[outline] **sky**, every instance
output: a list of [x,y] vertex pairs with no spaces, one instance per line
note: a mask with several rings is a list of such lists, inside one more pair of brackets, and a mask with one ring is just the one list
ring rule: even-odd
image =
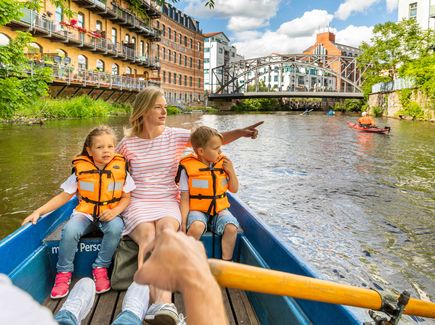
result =
[[357,47],[364,41],[369,42],[374,25],[388,21],[397,21],[397,8],[398,0],[274,0],[215,0],[215,9],[210,9],[204,6],[205,0],[184,0],[175,4],[175,6],[199,21],[203,33],[216,32],[224,32],[230,39],[232,44],[237,47],[237,52],[247,58],[265,56],[274,53],[286,54],[299,53],[315,43],[315,35],[320,31],[330,30],[336,34],[336,42],[347,45]]

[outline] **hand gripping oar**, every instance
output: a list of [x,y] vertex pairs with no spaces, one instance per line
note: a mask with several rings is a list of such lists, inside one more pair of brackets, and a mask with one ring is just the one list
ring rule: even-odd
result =
[[[219,284],[224,287],[236,288],[244,290],[291,297],[328,303],[352,306],[384,311],[384,307],[389,301],[380,295],[377,291],[313,278],[236,263],[213,259],[209,259],[208,261],[212,273]],[[435,303],[419,300],[414,298],[410,298],[404,310],[404,314],[435,318]],[[394,297],[396,301],[400,296]]]

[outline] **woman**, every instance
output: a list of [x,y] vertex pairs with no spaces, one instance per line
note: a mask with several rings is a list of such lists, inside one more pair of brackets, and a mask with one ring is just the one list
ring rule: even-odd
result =
[[[133,105],[133,109],[130,119],[131,128],[126,131],[126,137],[118,144],[118,153],[123,154],[130,164],[130,173],[136,184],[136,188],[132,193],[130,206],[123,213],[125,224],[124,236],[128,234],[139,246],[138,261],[138,268],[142,266],[145,256],[152,247],[155,236],[167,228],[177,231],[181,223],[181,215],[179,207],[179,190],[174,181],[176,174],[179,160],[186,146],[190,146],[190,130],[166,127],[165,124],[167,115],[166,104],[163,91],[159,88],[149,87],[137,95]],[[151,323],[159,317],[159,322],[165,318],[169,319],[168,324],[175,323],[178,318],[176,307],[171,303],[171,292],[159,290],[151,286],[151,293],[154,303],[149,309],[145,320]],[[260,122],[248,127],[223,133],[225,144],[242,137],[256,138],[258,132],[255,128],[264,122]]]

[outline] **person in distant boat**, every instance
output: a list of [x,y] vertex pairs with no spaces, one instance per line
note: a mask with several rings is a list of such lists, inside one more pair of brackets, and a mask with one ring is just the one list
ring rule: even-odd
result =
[[[130,206],[123,212],[125,224],[123,235],[127,235],[138,244],[138,269],[144,262],[144,258],[153,246],[154,240],[164,229],[169,228],[176,231],[180,228],[181,218],[179,203],[179,190],[175,182],[175,177],[177,173],[178,163],[186,147],[190,146],[190,130],[166,126],[167,112],[167,103],[162,89],[154,87],[148,87],[136,95],[130,119],[131,128],[125,131],[125,136],[120,142],[117,148],[118,152],[126,157],[131,167],[131,174],[136,184],[136,188],[132,193]],[[147,312],[145,319],[148,323],[157,324],[175,324],[179,321],[176,307],[171,302],[172,294],[168,291],[163,291],[151,286],[151,299],[153,303]],[[258,133],[257,127],[264,122],[259,122],[247,127],[222,133],[226,144],[243,137],[257,138]],[[168,320],[168,315],[172,317],[172,321]]]
[[100,294],[110,290],[110,281],[108,277],[108,269],[115,251],[118,245],[124,225],[120,215],[130,202],[130,192],[135,189],[135,184],[127,169],[127,164],[124,157],[115,153],[116,139],[114,131],[106,126],[100,126],[93,129],[86,138],[82,151],[73,161],[73,171],[71,175],[61,186],[63,192],[57,195],[24,219],[23,224],[30,222],[36,223],[40,216],[58,208],[68,202],[73,196],[77,194],[79,202],[62,231],[62,235],[59,247],[59,252],[55,282],[50,295],[52,299],[59,299],[68,295],[71,278],[74,267],[73,262],[80,237],[96,229],[100,229],[104,234],[101,244],[101,248],[93,265],[93,275],[96,285],[96,292]]
[[230,205],[226,194],[227,190],[233,193],[238,192],[238,180],[231,160],[220,152],[224,137],[216,130],[202,125],[192,133],[190,140],[195,153],[181,159],[177,179],[181,193],[181,199],[180,206],[182,218],[182,230],[188,234],[198,240],[207,229],[208,224],[214,234],[222,236],[222,260],[231,260],[237,236],[238,222],[228,209]]
[[358,124],[363,127],[369,128],[371,127],[375,127],[375,122],[373,118],[366,113],[368,112],[362,112],[361,116],[358,120]]

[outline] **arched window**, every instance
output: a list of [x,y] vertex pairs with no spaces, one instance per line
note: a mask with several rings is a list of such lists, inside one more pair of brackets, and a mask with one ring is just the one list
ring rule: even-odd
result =
[[130,42],[130,36],[131,35],[127,34],[125,36],[125,42],[128,43]]
[[118,65],[114,63],[113,65],[112,63],[112,75],[118,75],[119,73],[119,67]]
[[130,67],[126,67],[125,70],[125,74],[126,74],[130,75],[131,73],[131,68]]
[[134,48],[136,48],[136,38],[134,36],[131,38],[131,42],[134,44]]
[[0,46],[5,46],[9,45],[10,41],[10,39],[6,34],[0,33]]
[[145,50],[144,41],[141,40],[140,43],[140,50],[141,56],[145,56]]
[[99,59],[97,59],[96,64],[96,68],[98,71],[103,72],[105,71],[105,65],[104,61],[103,61]]
[[83,28],[85,27],[85,23],[84,14],[82,13],[78,13],[78,15],[77,26]]
[[117,42],[117,29],[113,28],[112,27],[112,32],[111,37],[112,35],[111,39],[113,44],[116,44]]
[[27,45],[27,50],[24,52],[33,56],[34,54],[35,58],[34,56],[35,59],[40,59],[43,52],[43,50],[42,46],[37,43],[32,42]]
[[86,57],[83,55],[78,55],[78,69],[81,70],[86,70],[88,66],[88,62]]
[[97,20],[96,23],[96,30],[98,31],[102,31],[102,26],[103,26],[101,21]]
[[57,49],[56,51],[57,55],[61,57],[61,58],[65,58],[69,55],[66,54],[68,53],[66,52],[65,51],[61,49]]

